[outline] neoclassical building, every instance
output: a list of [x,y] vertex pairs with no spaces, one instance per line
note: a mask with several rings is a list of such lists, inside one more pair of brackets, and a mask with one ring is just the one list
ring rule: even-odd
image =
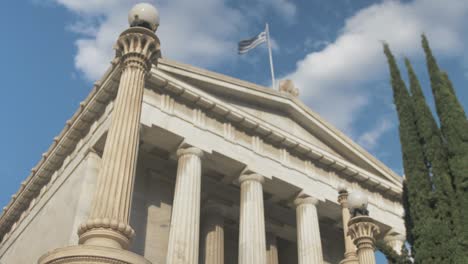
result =
[[115,45],[116,55],[109,68],[64,127],[4,209],[0,219],[0,264],[57,264],[61,263],[164,264],[276,264],[357,263],[356,250],[348,229],[349,212],[346,199],[348,192],[358,191],[368,196],[368,209],[375,225],[372,233],[375,239],[383,239],[398,252],[404,240],[401,178],[345,135],[321,118],[301,102],[292,83],[285,80],[276,90],[162,58],[156,31],[159,21],[143,12],[129,21],[131,26],[121,34]]

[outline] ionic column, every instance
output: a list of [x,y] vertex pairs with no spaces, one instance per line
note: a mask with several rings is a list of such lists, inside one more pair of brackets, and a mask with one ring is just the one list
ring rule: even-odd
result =
[[375,224],[373,219],[368,216],[364,215],[359,215],[361,216],[356,216],[351,219],[348,224],[349,229],[348,231],[353,241],[357,248],[357,255],[359,260],[359,264],[376,264],[374,252],[375,246],[375,237],[379,232],[379,227]]
[[267,257],[267,264],[279,264],[278,257],[277,239],[275,235],[276,234],[270,233],[272,232],[267,232],[266,238],[267,252],[266,251]]
[[223,209],[219,206],[215,204],[210,204],[204,208],[204,215],[202,233],[202,241],[204,242],[204,246],[202,260],[202,264],[224,264],[224,222]]
[[311,197],[300,197],[295,200],[296,209],[297,227],[298,264],[323,264],[323,257],[320,234],[319,223],[316,205],[318,204],[318,199]]
[[120,36],[115,46],[118,56],[121,61],[122,72],[111,118],[112,118],[103,154],[101,169],[99,173],[95,194],[89,219],[81,225],[78,232],[80,244],[102,246],[121,249],[127,249],[134,233],[129,224],[130,205],[133,189],[138,149],[140,120],[145,79],[159,51],[159,41],[151,30],[141,27],[133,27],[124,31]]
[[244,174],[239,179],[241,192],[240,211],[239,250],[239,264],[266,264],[266,245],[264,212],[263,191],[262,185],[264,181],[263,176],[256,174]]
[[203,154],[202,150],[192,147],[177,150],[178,162],[177,175],[173,205],[172,210],[171,224],[169,236],[167,260],[167,264],[197,264],[199,255],[199,240],[200,218],[200,201],[201,179],[201,158]]
[[339,264],[358,264],[358,260],[356,252],[356,248],[351,238],[348,234],[348,222],[350,218],[350,214],[347,200],[348,194],[347,190],[344,187],[339,190],[338,202],[340,203],[342,210],[342,217],[344,237],[345,248],[344,259]]
[[406,239],[404,235],[397,233],[392,230],[390,230],[386,235],[384,238],[384,242],[394,250],[397,254],[401,255],[402,252],[401,251]]

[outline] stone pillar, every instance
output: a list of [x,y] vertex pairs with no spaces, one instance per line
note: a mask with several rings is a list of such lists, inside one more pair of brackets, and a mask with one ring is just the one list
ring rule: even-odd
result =
[[97,181],[96,188],[88,220],[81,224],[78,231],[80,245],[58,249],[47,254],[40,258],[39,263],[114,263],[150,263],[141,256],[125,250],[129,247],[134,231],[129,224],[130,209],[137,159],[139,140],[140,120],[145,79],[157,57],[159,55],[160,47],[159,41],[153,31],[142,27],[131,27],[121,34],[115,46],[116,51],[120,64],[121,74],[120,81],[111,117],[111,123],[107,137]]
[[318,199],[311,197],[298,197],[295,201],[296,208],[297,230],[298,264],[323,264],[323,257],[318,217],[316,205],[318,204]]
[[137,27],[128,29],[121,34],[115,46],[117,53],[121,60],[122,70],[119,86],[113,109],[111,125],[107,137],[102,159],[102,164],[90,215],[88,220],[79,227],[79,244],[94,245],[124,249],[128,248],[134,232],[129,223],[130,207],[138,152],[141,109],[145,82],[145,78],[150,69],[155,56],[158,52],[159,42],[154,33],[144,28]]
[[267,257],[267,264],[279,264],[278,256],[277,239],[274,233],[268,232],[267,233],[266,237],[267,253],[266,251]]
[[263,189],[262,185],[264,181],[263,176],[256,174],[246,174],[239,177],[241,195],[240,208],[239,253],[239,264],[266,264],[266,248],[265,225],[264,212]]
[[201,172],[202,167],[201,160],[203,153],[200,149],[193,147],[182,148],[177,151],[178,161],[177,175],[173,205],[172,212],[168,246],[167,264],[197,264],[199,256],[199,240],[200,218]]
[[374,253],[375,245],[375,237],[379,232],[379,227],[375,224],[373,219],[368,216],[364,215],[359,215],[361,216],[356,216],[351,219],[348,224],[349,229],[348,231],[353,241],[357,248],[357,253],[359,261],[359,264],[375,264],[376,262]]
[[204,208],[204,214],[202,234],[202,240],[204,244],[202,259],[202,264],[224,264],[224,222],[223,209],[219,206],[215,204],[210,204]]
[[384,238],[384,242],[389,246],[396,252],[397,252],[400,256],[402,252],[401,251],[406,239],[405,235],[400,234],[395,232],[392,230],[390,230],[386,235]]
[[338,202],[340,203],[342,210],[342,217],[344,237],[345,248],[344,259],[339,264],[359,264],[356,251],[356,248],[351,238],[348,234],[348,223],[350,219],[350,214],[347,200],[348,194],[347,190],[343,189],[339,191]]

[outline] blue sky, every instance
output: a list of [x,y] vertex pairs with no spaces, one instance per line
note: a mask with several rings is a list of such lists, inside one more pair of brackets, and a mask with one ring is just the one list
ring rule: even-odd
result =
[[[262,46],[242,57],[236,54],[237,41],[253,36],[263,30],[265,22],[269,23],[274,45],[273,55],[278,79],[292,78],[300,90],[301,98],[308,106],[335,125],[398,173],[402,173],[401,159],[396,118],[385,60],[381,48],[381,41],[387,41],[402,65],[402,56],[408,56],[413,62],[431,105],[433,105],[418,36],[423,32],[427,34],[440,65],[448,72],[455,85],[460,101],[468,110],[468,36],[468,0],[369,1],[365,0],[238,0],[162,0],[153,2],[161,12],[161,24],[157,33],[161,40],[163,56],[268,86],[270,79],[266,49]],[[126,26],[126,12],[136,1],[120,0],[24,0],[4,2],[0,11],[0,31],[3,35],[0,45],[0,73],[2,92],[0,99],[0,119],[3,125],[0,131],[0,178],[0,205],[4,206],[57,135],[92,88],[92,84],[104,71],[113,55],[112,45],[118,35]]]

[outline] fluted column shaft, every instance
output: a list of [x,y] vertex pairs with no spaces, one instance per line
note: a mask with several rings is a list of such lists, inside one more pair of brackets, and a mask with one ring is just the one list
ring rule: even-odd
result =
[[116,45],[116,49],[121,61],[122,72],[111,118],[112,118],[103,154],[101,169],[99,173],[96,190],[89,219],[79,227],[80,244],[95,245],[116,248],[127,248],[134,234],[133,230],[129,224],[129,214],[135,174],[139,140],[139,132],[143,93],[146,75],[149,71],[156,55],[159,51],[159,41],[152,31],[142,28],[129,28],[121,34]]
[[277,239],[275,235],[272,233],[267,233],[266,237],[267,247],[267,264],[279,264],[278,257]]
[[203,152],[199,149],[192,147],[184,149],[177,150],[178,160],[177,177],[172,211],[167,258],[167,264],[197,264],[199,255],[200,208],[201,174],[202,165],[201,160]]
[[318,202],[317,198],[310,197],[300,198],[295,199],[296,209],[297,226],[298,264],[323,264],[323,257],[320,234],[318,215],[316,206]]
[[344,240],[345,248],[344,259],[339,264],[358,264],[358,260],[355,246],[351,238],[348,234],[348,223],[350,219],[350,214],[347,199],[349,193],[345,190],[339,192],[338,202],[340,203],[342,210],[342,218],[343,226]]
[[263,185],[264,180],[263,176],[256,174],[248,174],[240,176],[239,180],[241,187],[240,221],[239,240],[239,264],[266,264],[266,244],[263,193]]
[[357,248],[357,255],[359,260],[359,264],[375,264],[376,262],[374,252],[375,247],[374,243],[375,241],[375,237],[379,232],[378,226],[374,223],[373,219],[367,216],[356,216],[351,219],[348,224],[349,229],[348,231],[353,241]]
[[203,235],[204,247],[203,254],[202,263],[207,264],[224,264],[224,219],[221,208],[212,206],[205,208],[203,230]]

